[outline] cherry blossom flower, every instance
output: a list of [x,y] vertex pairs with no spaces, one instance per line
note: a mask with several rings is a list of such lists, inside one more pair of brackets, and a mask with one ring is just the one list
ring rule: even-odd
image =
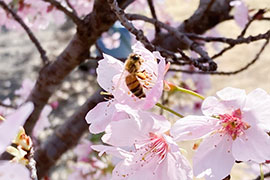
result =
[[[188,116],[176,122],[172,128],[171,133],[177,140],[190,140],[205,137],[205,139],[200,145],[193,158],[194,170],[194,174],[197,176],[204,176],[208,179],[224,179],[230,172],[235,160],[240,161],[253,161],[257,163],[261,163],[270,159],[270,136],[265,132],[270,130],[269,115],[270,117],[270,97],[264,90],[260,89],[255,90],[246,95],[244,90],[229,87],[217,92],[218,98],[211,96],[205,99],[202,105],[202,111],[205,116]],[[222,168],[221,166],[220,162],[222,162]]]
[[26,167],[20,164],[8,162],[9,161],[0,161],[0,179],[3,180],[31,180],[29,171],[28,170]]
[[[138,43],[133,46],[133,52],[140,55],[143,59],[143,61],[139,71],[143,73],[146,77],[143,81],[138,78],[145,94],[145,98],[139,98],[134,95],[128,88],[126,83],[125,78],[129,73],[125,70],[124,63],[108,55],[104,54],[104,60],[99,61],[99,65],[97,69],[97,80],[100,86],[105,90],[112,94],[115,98],[105,102],[99,103],[96,107],[89,111],[86,117],[86,122],[91,123],[90,128],[90,132],[95,133],[99,133],[105,130],[106,126],[112,121],[117,120],[122,116],[125,117],[125,113],[120,110],[120,112],[116,109],[115,105],[119,103],[122,104],[126,104],[136,109],[149,109],[153,107],[161,96],[163,89],[163,81],[166,70],[165,59],[157,52],[152,53],[143,47],[142,43]],[[157,57],[161,61],[157,63]]]
[[[157,52],[152,53],[145,48],[144,48],[142,44],[138,42],[132,48],[134,53],[140,55],[143,61],[138,72],[144,73],[144,79],[138,78],[145,94],[146,98],[139,98],[134,95],[128,88],[126,83],[125,78],[129,73],[125,70],[124,63],[120,62],[112,57],[104,54],[104,60],[100,61],[100,63],[97,69],[97,73],[98,75],[97,80],[101,87],[110,92],[119,103],[127,104],[133,107],[137,107],[143,109],[149,109],[153,107],[161,96],[163,89],[163,81],[166,69],[165,63],[165,59]],[[108,73],[108,69],[114,69],[112,73]],[[157,59],[161,60],[158,64]]]
[[19,127],[23,125],[26,120],[32,112],[34,107],[32,102],[27,102],[27,103],[23,105],[18,109],[12,113],[5,116],[4,117],[5,120],[2,122],[0,122],[0,154],[4,152],[6,148],[12,141],[15,137],[19,130]]
[[120,40],[121,34],[118,32],[108,33],[110,32],[104,32],[102,35],[102,41],[107,49],[111,49],[118,48],[120,45]]
[[112,146],[98,145],[93,145],[92,148],[97,151],[100,151],[100,156],[105,152],[122,159],[116,166],[113,171],[112,180],[129,179],[127,180],[144,179],[152,180],[161,179],[171,180],[180,179],[178,180],[187,179],[192,179],[193,177],[190,166],[186,159],[182,155],[178,146],[168,134],[170,127],[170,122],[166,120],[163,116],[153,114],[149,112],[139,110],[135,110],[126,105],[122,105],[119,108],[125,109],[129,115],[129,118],[111,122],[109,126],[106,128],[104,136],[102,138],[103,142]]

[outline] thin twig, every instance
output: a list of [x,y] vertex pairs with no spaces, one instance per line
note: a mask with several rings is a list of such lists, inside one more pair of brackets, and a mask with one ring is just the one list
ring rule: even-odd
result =
[[79,17],[77,12],[70,2],[69,0],[65,0],[69,8],[71,9],[75,16]]
[[[264,178],[270,177],[270,172],[264,174]],[[261,176],[259,176],[254,180],[261,180]]]
[[73,10],[73,12],[70,11],[66,8],[60,3],[55,0],[42,0],[49,3],[55,7],[59,10],[63,12],[65,14],[70,18],[71,18],[74,23],[78,26],[81,26],[82,25],[82,21]]
[[35,159],[34,158],[34,151],[33,146],[30,150],[28,157],[29,162],[27,166],[27,167],[30,171],[31,177],[32,180],[38,180],[37,174],[36,163]]
[[128,20],[125,16],[125,14],[123,10],[119,7],[117,1],[113,0],[107,0],[111,7],[111,8],[116,15],[123,26],[130,32],[135,35],[137,40],[141,42],[148,50],[153,51],[158,51],[162,54],[161,55],[172,59],[177,61],[176,62],[176,63],[181,64],[184,62],[178,61],[177,60],[178,60],[174,53],[161,47],[155,46],[145,37],[143,31],[141,30],[136,29],[132,23],[128,21]]
[[169,71],[174,71],[187,73],[192,74],[203,74],[220,75],[234,75],[244,71],[245,70],[246,70],[257,61],[262,53],[269,42],[269,38],[268,38],[261,48],[259,52],[256,55],[252,61],[251,61],[245,66],[235,71],[225,72],[220,71],[212,72],[195,71],[191,71],[178,69],[169,69]]
[[[254,18],[251,18],[245,26],[241,33],[240,34],[237,38],[241,38],[244,37],[245,34],[247,30],[250,26],[253,21],[256,20],[255,16],[252,17]],[[218,53],[212,56],[211,58],[214,59],[222,55],[227,51],[231,49],[236,45],[234,44],[232,45],[231,45],[227,47],[226,47]]]
[[8,108],[17,109],[17,107],[15,106],[6,104],[0,101],[0,106]]
[[[153,19],[156,19],[157,21],[157,17],[155,9],[153,2],[153,0],[147,0],[148,2],[149,7],[152,15]],[[159,26],[157,25],[155,25],[155,30],[156,34],[160,33],[161,31]]]
[[234,45],[246,43],[246,44],[251,43],[251,42],[260,40],[264,39],[268,39],[270,36],[270,31],[269,29],[266,33],[255,35],[257,36],[249,36],[245,38],[244,37],[240,37],[236,39],[220,37],[206,37],[199,35],[191,33],[186,33],[186,34],[188,37],[200,40],[207,42],[217,42],[226,43],[230,45]]
[[24,22],[21,17],[17,15],[15,11],[8,7],[8,6],[4,1],[0,1],[0,5],[1,5],[3,9],[10,13],[13,17],[22,27],[26,32],[28,35],[30,39],[34,44],[39,52],[44,64],[50,63],[49,62],[48,57],[46,55],[46,51],[44,50],[39,42],[33,33],[30,29]]
[[143,20],[143,21],[158,25],[159,26],[165,29],[170,33],[175,36],[178,40],[183,42],[188,45],[189,48],[197,53],[204,59],[206,60],[204,61],[210,65],[207,66],[203,65],[200,63],[192,64],[197,67],[201,70],[206,71],[215,71],[217,67],[216,63],[209,57],[207,52],[202,49],[199,45],[190,39],[184,34],[178,31],[177,29],[170,26],[169,25],[155,19],[149,18],[145,16],[137,14],[127,14],[126,17],[130,20]]

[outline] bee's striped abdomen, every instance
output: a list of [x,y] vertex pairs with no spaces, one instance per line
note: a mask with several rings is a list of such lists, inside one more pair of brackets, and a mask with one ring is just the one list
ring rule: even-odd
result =
[[127,86],[129,89],[136,97],[141,98],[145,97],[145,93],[143,92],[143,88],[136,76],[137,75],[131,74],[130,74],[126,76],[126,82]]

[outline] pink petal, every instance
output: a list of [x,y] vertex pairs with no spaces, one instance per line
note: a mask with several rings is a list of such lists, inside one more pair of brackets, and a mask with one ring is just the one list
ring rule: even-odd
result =
[[230,109],[228,109],[224,103],[220,102],[217,98],[213,96],[210,96],[208,97],[203,101],[201,109],[203,114],[207,116],[210,116],[222,114],[229,113],[231,112]]
[[29,171],[26,167],[22,165],[17,163],[13,163],[8,161],[0,161],[0,179],[3,180],[31,180]]
[[74,149],[74,153],[77,155],[78,159],[78,161],[87,161],[89,159],[89,155],[92,150],[91,147],[92,143],[88,140],[87,139],[83,139]]
[[92,145],[91,148],[96,151],[100,152],[99,155],[100,156],[101,156],[105,153],[115,156],[121,159],[125,159],[125,158],[129,159],[133,158],[132,157],[131,153],[124,150],[120,148],[111,146],[99,145]]
[[205,139],[199,147],[193,158],[193,167],[194,175],[200,177],[205,176],[205,180],[212,179],[216,179],[216,180],[225,178],[226,176],[230,174],[231,169],[234,163],[234,159],[231,152],[231,137],[227,136],[221,136],[218,133]]
[[221,100],[219,100],[216,98],[212,96],[209,97],[205,99],[202,105],[202,109],[203,113],[204,114],[208,116],[223,114],[228,113],[230,114],[233,111],[240,108],[241,109],[243,108],[245,103],[246,97],[245,91],[244,90],[228,87],[221,90],[216,93],[217,95]]
[[146,95],[145,103],[143,109],[147,110],[148,109],[152,108],[158,101],[162,94],[163,90],[163,80],[165,75],[165,71],[166,67],[165,66],[165,62],[164,58],[162,58],[159,63],[158,66],[158,79],[157,77],[156,83],[152,88]]
[[236,160],[242,161],[246,161],[251,160],[256,162],[259,163],[265,162],[265,160],[269,160],[270,158],[270,150],[269,152],[270,146],[270,136],[265,132],[261,129],[255,126],[253,126],[246,130],[244,135],[240,137],[237,138],[233,143],[232,150],[233,156],[234,156]]
[[109,55],[103,53],[104,59],[99,61],[99,64],[97,68],[97,81],[101,87],[105,90],[109,92],[112,92],[113,83],[112,79],[115,75],[120,74],[121,74],[121,70],[123,70],[124,66],[122,62]]
[[132,146],[134,143],[136,138],[140,138],[141,139],[146,136],[147,137],[142,131],[141,134],[139,130],[139,126],[138,122],[133,119],[126,119],[119,121],[115,122],[111,122],[109,126],[108,126],[105,131],[107,133],[103,135],[102,140],[105,143],[116,146]]
[[27,103],[21,106],[21,107],[11,114],[10,114],[7,116],[5,121],[0,124],[0,154],[4,152],[6,148],[11,142],[15,137],[17,132],[18,132],[20,126],[23,126],[24,123],[32,112],[34,108],[34,106],[32,102],[27,102]]
[[88,124],[90,124],[89,131],[90,129],[90,132],[95,134],[103,132],[108,124],[110,123],[113,117],[113,112],[114,114],[115,110],[114,102],[110,101],[106,101],[108,102],[102,102],[98,104],[92,109],[88,112],[85,118]]
[[218,120],[216,119],[211,117],[201,116],[187,116],[183,118],[178,120],[173,126],[170,131],[170,133],[174,138],[175,141],[186,140],[197,139],[208,134],[212,132],[219,127],[217,126]]
[[193,174],[189,163],[179,152],[177,153],[168,153],[168,154],[165,161],[161,164],[157,170],[157,175],[158,179],[174,180],[192,180],[193,178]]
[[256,123],[257,124],[264,129],[269,131],[270,129],[270,120],[269,122],[270,113],[269,108],[270,110],[270,97],[267,93],[267,92],[261,89],[255,89],[247,95],[246,104],[245,102],[244,111],[248,111],[248,113],[243,113],[243,119],[251,125],[252,123]]
[[237,103],[238,101],[239,105],[242,105],[244,103],[246,96],[245,90],[239,89],[237,88],[227,87],[221,90],[216,93],[218,97],[222,100],[227,101],[233,101],[237,100]]

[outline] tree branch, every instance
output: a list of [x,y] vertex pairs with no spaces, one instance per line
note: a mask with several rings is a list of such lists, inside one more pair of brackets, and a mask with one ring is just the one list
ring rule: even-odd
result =
[[78,17],[79,17],[76,11],[72,5],[71,4],[69,0],[65,0],[68,6],[72,11],[75,16]]
[[[154,5],[153,0],[147,0],[149,6],[153,19],[156,19],[157,21],[157,17]],[[155,24],[155,31],[156,33],[160,33],[161,31],[158,25],[157,27]]]
[[54,134],[49,137],[36,151],[34,156],[37,163],[38,176],[40,180],[45,174],[47,174],[49,170],[56,162],[61,156],[65,152],[72,147],[75,146],[83,134],[88,128],[88,125],[85,120],[85,117],[88,111],[96,106],[100,102],[105,98],[100,95],[100,91],[98,91],[90,97],[75,113],[62,125],[54,131]]
[[136,14],[129,14],[125,16],[130,20],[143,20],[143,21],[151,23],[161,27],[165,29],[172,35],[177,38],[180,42],[184,42],[188,47],[189,48],[197,53],[205,60],[204,62],[209,64],[208,66],[202,65],[204,64],[197,62],[199,61],[192,61],[193,65],[201,70],[206,71],[215,71],[217,67],[216,63],[212,61],[213,60],[209,57],[207,52],[202,49],[199,45],[190,39],[184,34],[180,32],[176,29],[170,26],[169,25],[155,19],[149,18],[145,16]]
[[178,69],[169,69],[169,71],[174,71],[187,73],[192,74],[203,74],[220,75],[234,75],[244,71],[245,70],[246,70],[257,61],[262,53],[269,42],[269,38],[270,38],[269,36],[268,38],[261,48],[259,52],[256,55],[252,61],[251,61],[245,66],[235,71],[225,72],[220,71],[212,72],[193,71],[184,70]]
[[[231,8],[232,8],[229,4],[229,3],[234,0],[217,0],[213,2],[212,0],[200,0],[200,3],[198,9],[194,12],[192,16],[183,22],[177,29],[179,32],[186,33],[202,34],[204,33],[218,24],[224,21],[231,19],[230,12]],[[153,44],[158,45],[166,49],[175,52],[177,52],[179,47],[181,49],[186,49],[187,45],[183,42],[175,41],[175,37],[172,37],[170,33],[161,33],[154,39]]]
[[62,5],[62,4],[55,0],[44,0],[42,1],[50,3],[53,6],[57,8],[57,9],[61,11],[69,17],[77,26],[81,26],[82,24],[82,20],[77,16],[76,11],[72,11],[72,12],[67,9],[63,6]]
[[5,2],[1,0],[0,2],[0,6],[2,6],[2,8],[12,15],[15,20],[19,23],[26,32],[32,42],[33,42],[40,54],[41,58],[42,59],[44,64],[47,64],[49,61],[47,55],[46,57],[46,52],[42,47],[39,42],[30,29],[24,22],[21,18],[21,17],[18,16],[15,11],[8,7],[8,6]]
[[[99,0],[95,2],[93,12],[86,16],[83,21],[83,26],[78,27],[76,33],[68,45],[63,51],[57,58],[56,61],[52,62],[46,66],[40,71],[39,76],[33,89],[27,100],[33,102],[35,107],[34,110],[26,122],[24,126],[27,134],[31,135],[32,130],[35,124],[38,119],[41,112],[50,97],[55,91],[59,86],[65,77],[75,68],[89,57],[89,49],[91,45],[93,45],[103,32],[107,31],[113,24],[115,22],[116,18],[111,11],[109,6],[105,0]],[[129,5],[125,0],[119,0],[120,4]]]

